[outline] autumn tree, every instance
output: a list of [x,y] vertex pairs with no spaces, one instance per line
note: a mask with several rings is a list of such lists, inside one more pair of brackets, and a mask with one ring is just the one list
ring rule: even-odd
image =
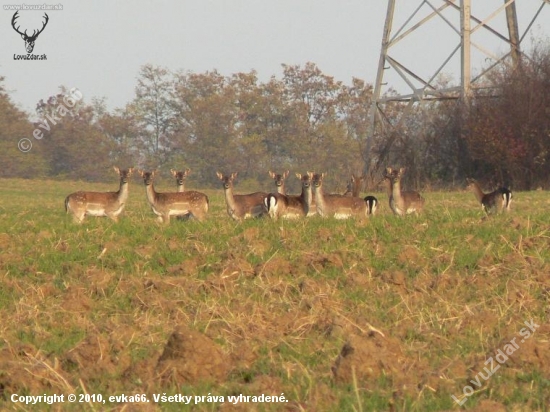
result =
[[214,183],[216,169],[231,170],[235,171],[242,170],[240,166],[242,159],[247,154],[239,153],[235,126],[237,121],[237,112],[234,102],[234,93],[226,78],[214,70],[203,74],[185,73],[178,73],[175,77],[174,106],[176,111],[175,122],[175,131],[170,150],[176,153],[176,159],[185,162],[187,166],[194,170],[194,178],[203,184],[207,182]]
[[140,145],[140,130],[133,114],[126,107],[122,109],[116,109],[111,112],[102,112],[97,121],[97,127],[111,143],[112,150],[109,157],[114,165],[119,165],[119,167],[129,167],[134,166],[143,167],[147,162],[147,154],[139,149],[143,146]]
[[348,134],[348,126],[344,120],[344,114],[345,92],[342,83],[336,81],[331,77],[323,74],[319,68],[313,63],[307,63],[304,67],[283,65],[284,104],[287,106],[289,118],[287,133],[289,137],[286,147],[295,164],[302,168],[331,171],[329,182],[344,182],[349,177],[350,165],[356,164],[361,158],[360,148],[353,140],[353,135]]
[[81,95],[76,95],[74,91],[61,88],[61,93],[39,102],[36,109],[39,119],[35,124],[35,128],[41,132],[41,142],[44,148],[45,158],[48,164],[48,175],[74,179],[103,180],[108,177],[108,171],[112,163],[111,155],[113,148],[112,142],[102,133],[95,123],[97,117],[93,106],[85,103]]
[[167,152],[175,119],[175,112],[173,104],[173,91],[174,81],[171,73],[166,69],[148,64],[141,67],[135,90],[135,97],[126,110],[132,113],[135,121],[135,127],[139,128],[141,149],[147,152],[153,164],[161,164],[166,160]]
[[371,84],[367,84],[362,80],[354,77],[350,86],[343,86],[341,97],[341,117],[345,123],[346,131],[346,135],[349,142],[351,152],[355,154],[350,162],[350,173],[358,174],[363,172],[365,160],[366,140],[369,127],[369,110],[371,105],[373,88]]
[[44,158],[43,147],[33,136],[33,126],[30,122],[26,113],[17,108],[6,91],[3,84],[4,78],[0,76],[0,165],[0,177],[19,177],[30,178],[43,177],[46,173],[47,169],[47,165]]
[[494,72],[490,79],[496,96],[489,98],[481,95],[472,100],[467,132],[465,136],[471,158],[475,161],[479,169],[486,171],[492,179],[492,183],[507,184],[517,189],[531,189],[535,187],[547,185],[550,168],[550,48],[538,46],[527,60],[526,58],[516,67],[506,67]]

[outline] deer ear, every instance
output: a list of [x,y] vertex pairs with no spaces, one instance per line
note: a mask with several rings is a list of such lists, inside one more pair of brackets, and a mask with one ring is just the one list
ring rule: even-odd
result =
[[170,169],[171,174],[172,174],[175,178],[177,173],[174,169]]
[[232,180],[236,178],[238,176],[238,172],[235,172],[231,174],[231,178]]
[[300,181],[302,177],[303,176],[299,173],[295,173],[296,176]]
[[191,173],[191,169],[189,168],[188,167],[185,171],[185,175],[187,175]]

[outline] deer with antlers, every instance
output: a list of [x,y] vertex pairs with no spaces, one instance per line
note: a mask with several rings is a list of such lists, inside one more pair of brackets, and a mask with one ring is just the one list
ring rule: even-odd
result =
[[11,23],[14,30],[19,33],[25,42],[25,47],[28,54],[32,53],[34,48],[35,42],[37,38],[45,28],[49,20],[48,14],[44,13],[45,20],[41,29],[39,30],[33,30],[33,34],[29,36],[26,29],[23,33],[19,30],[20,26],[17,27],[15,26],[17,18],[19,17],[17,10],[16,13],[13,15]]

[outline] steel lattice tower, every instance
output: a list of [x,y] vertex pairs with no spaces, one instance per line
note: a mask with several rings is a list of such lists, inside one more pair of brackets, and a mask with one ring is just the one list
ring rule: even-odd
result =
[[[397,124],[401,123],[411,112],[415,105],[446,99],[453,99],[466,102],[475,90],[485,88],[484,79],[489,72],[499,65],[505,64],[514,66],[518,65],[522,57],[521,45],[545,6],[550,4],[550,0],[530,0],[531,5],[536,4],[522,34],[518,27],[517,5],[522,5],[527,0],[503,0],[491,9],[484,19],[477,18],[472,12],[472,3],[476,0],[426,0],[416,1],[416,6],[402,25],[394,30],[396,12],[403,12],[397,6],[398,0],[389,0],[383,33],[377,75],[368,117],[369,121],[365,153],[365,173],[369,172],[371,164],[371,153],[374,135],[381,130],[397,127],[389,123],[386,110],[389,103],[400,102],[405,105]],[[435,19],[445,27],[456,34],[456,44],[450,48],[439,66],[426,75],[421,75],[398,57],[400,45]],[[460,84],[444,88],[438,84],[437,79],[452,59],[460,58]],[[486,37],[492,37],[505,45],[508,51],[499,56],[472,38],[482,31]],[[387,83],[385,78],[389,71],[404,83],[407,93],[395,93],[382,96],[382,89]],[[472,49],[486,57],[490,65],[472,77]],[[415,0],[400,0],[399,5],[410,9]],[[506,21],[500,27],[496,26],[497,17]],[[435,39],[423,38],[419,41],[429,44]],[[490,3],[486,0],[477,0],[486,7]],[[427,59],[432,56],[419,55],[417,59]],[[413,49],[420,44],[416,41],[412,46]]]

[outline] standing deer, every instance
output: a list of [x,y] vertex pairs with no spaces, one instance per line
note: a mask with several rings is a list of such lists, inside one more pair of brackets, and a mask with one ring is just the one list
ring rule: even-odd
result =
[[157,220],[162,223],[169,224],[171,216],[180,216],[189,214],[193,217],[200,221],[204,221],[209,208],[209,198],[203,193],[195,191],[178,192],[160,193],[155,191],[153,182],[156,171],[148,172],[141,170],[138,172],[144,180],[144,184],[146,188],[146,193],[147,199],[154,213],[158,216]]
[[285,181],[288,177],[289,175],[289,171],[287,170],[282,174],[278,174],[271,171],[269,171],[269,175],[274,181],[277,188],[277,193],[284,195],[286,195],[285,185]]
[[368,213],[367,208],[367,204],[364,199],[358,197],[339,195],[341,194],[323,194],[323,180],[326,175],[327,174],[324,173],[320,174],[311,174],[311,177],[317,211],[318,214],[323,217],[333,217],[337,219],[346,219],[352,217],[366,217]]
[[384,178],[388,180],[388,192],[390,193],[389,200],[390,207],[394,214],[401,216],[413,213],[417,215],[422,212],[425,201],[423,197],[416,191],[401,191],[401,181],[406,169],[401,167],[398,171],[388,167]]
[[257,192],[249,194],[239,195],[233,194],[233,182],[239,172],[232,173],[231,175],[225,175],[217,171],[217,177],[221,180],[224,191],[228,215],[235,220],[239,220],[255,217],[260,217],[267,213],[264,203],[264,200],[268,194],[264,192]]
[[285,195],[278,193],[271,193],[264,199],[264,203],[269,215],[272,219],[276,220],[280,217],[288,219],[289,218],[294,218],[305,217],[308,215],[312,201],[311,178],[310,173],[303,175],[296,173],[296,177],[301,180],[302,188],[301,195]]
[[[176,180],[177,190],[178,194],[185,191],[185,181],[188,175],[189,175],[191,171],[188,167],[185,171],[177,171],[173,169],[169,169],[172,175]],[[187,213],[183,215],[175,215],[175,217],[179,220],[186,220],[190,218],[192,216],[188,213]]]
[[484,212],[488,215],[495,212],[498,213],[504,209],[507,213],[510,209],[512,198],[512,193],[507,187],[502,187],[490,193],[484,193],[478,183],[473,179],[467,179],[468,184],[467,189],[473,192],[476,198],[480,203]]
[[173,169],[169,169],[172,175],[176,180],[177,188],[177,192],[184,192],[185,190],[185,186],[184,188],[186,177],[190,174],[191,170],[188,168],[184,171],[177,171]]
[[393,170],[391,167],[387,167],[385,171],[382,179],[379,183],[379,185],[384,182],[384,184],[388,198],[389,206],[392,211],[394,214],[396,213],[394,209],[393,198],[393,194],[391,176]]
[[92,192],[78,191],[67,196],[65,200],[65,209],[67,213],[71,213],[75,222],[82,223],[86,215],[101,217],[108,217],[117,223],[118,217],[124,209],[129,194],[128,187],[128,180],[131,176],[134,169],[130,168],[125,170],[121,170],[115,166],[113,168],[120,178],[120,186],[118,192]]

